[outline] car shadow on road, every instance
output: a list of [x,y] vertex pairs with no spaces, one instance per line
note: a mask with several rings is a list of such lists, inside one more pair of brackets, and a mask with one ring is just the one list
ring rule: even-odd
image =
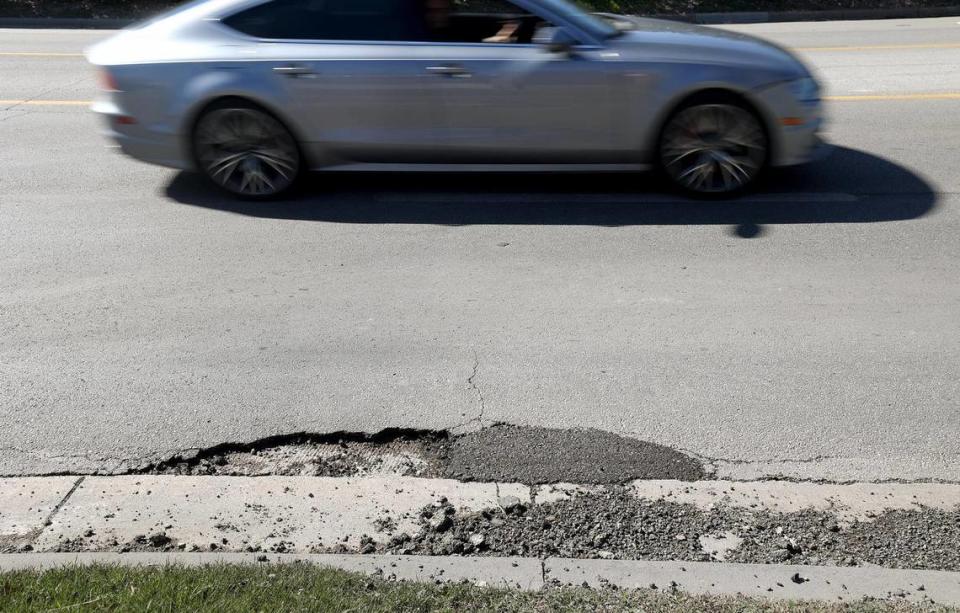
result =
[[176,202],[261,218],[367,224],[513,225],[589,225],[613,227],[635,225],[729,225],[733,234],[747,239],[762,235],[764,225],[836,223],[861,223],[909,220],[928,214],[938,201],[931,184],[910,170],[883,158],[849,148],[835,147],[829,157],[805,166],[773,170],[752,193],[728,201],[689,199],[671,191],[653,174],[579,174],[315,173],[297,193],[284,200],[269,202],[242,201],[223,194],[194,173],[178,173],[166,187],[166,195]]

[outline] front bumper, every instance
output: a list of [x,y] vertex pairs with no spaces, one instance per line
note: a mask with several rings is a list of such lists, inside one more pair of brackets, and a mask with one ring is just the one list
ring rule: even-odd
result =
[[829,154],[831,147],[819,134],[817,127],[807,127],[804,129],[782,128],[778,138],[775,153],[771,161],[771,166],[790,166],[808,163],[822,158]]
[[789,166],[810,162],[827,152],[829,148],[820,137],[819,133],[825,122],[822,100],[801,101],[796,99],[790,89],[789,83],[780,83],[755,92],[756,97],[767,112],[772,139],[771,166]]

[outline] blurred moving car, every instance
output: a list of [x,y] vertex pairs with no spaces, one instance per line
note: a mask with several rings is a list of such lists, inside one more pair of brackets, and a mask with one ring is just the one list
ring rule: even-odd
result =
[[221,188],[241,197],[268,198],[285,192],[306,170],[637,170],[658,167],[679,188],[701,194],[732,194],[751,184],[766,167],[792,165],[809,160],[820,143],[821,107],[818,84],[801,62],[779,46],[746,35],[665,21],[589,14],[563,0],[203,0],[124,31],[88,50],[87,57],[102,72],[103,92],[93,109],[107,118],[111,137],[131,156],[151,163],[200,171]]

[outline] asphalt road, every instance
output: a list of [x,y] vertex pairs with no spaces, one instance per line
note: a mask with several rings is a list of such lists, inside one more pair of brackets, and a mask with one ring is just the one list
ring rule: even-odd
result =
[[227,201],[188,175],[143,165],[109,151],[83,101],[93,97],[94,77],[77,53],[105,32],[0,29],[0,475],[118,469],[181,450],[293,432],[375,431],[388,427],[464,430],[499,421],[522,425],[598,428],[673,447],[712,461],[722,476],[747,477],[781,474],[806,478],[960,480],[960,118],[960,18],[949,19],[737,26],[799,49],[827,83],[835,155],[813,166],[775,174],[759,194],[734,202],[689,202],[661,190],[646,177],[323,176],[296,202],[257,206]]

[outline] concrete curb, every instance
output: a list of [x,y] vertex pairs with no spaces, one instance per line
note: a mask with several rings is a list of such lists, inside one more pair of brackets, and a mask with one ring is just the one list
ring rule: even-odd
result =
[[[651,16],[657,18],[703,24],[739,24],[802,21],[822,21],[920,18],[960,16],[960,5],[944,7],[925,7],[882,9],[856,9],[779,11],[769,12],[758,11],[744,12],[717,12],[682,14],[660,14]],[[120,29],[135,23],[141,19],[55,18],[34,18],[0,17],[0,28],[47,29]]]
[[106,564],[136,566],[283,563],[308,563],[381,576],[390,579],[429,582],[469,582],[477,584],[535,590],[550,586],[578,586],[678,590],[693,594],[729,596],[738,595],[769,599],[855,601],[869,598],[960,605],[960,573],[940,571],[718,563],[633,561],[629,560],[587,560],[556,558],[468,557],[313,554],[176,553],[51,553],[47,554],[0,554],[0,572],[34,569],[39,570],[75,565]]

